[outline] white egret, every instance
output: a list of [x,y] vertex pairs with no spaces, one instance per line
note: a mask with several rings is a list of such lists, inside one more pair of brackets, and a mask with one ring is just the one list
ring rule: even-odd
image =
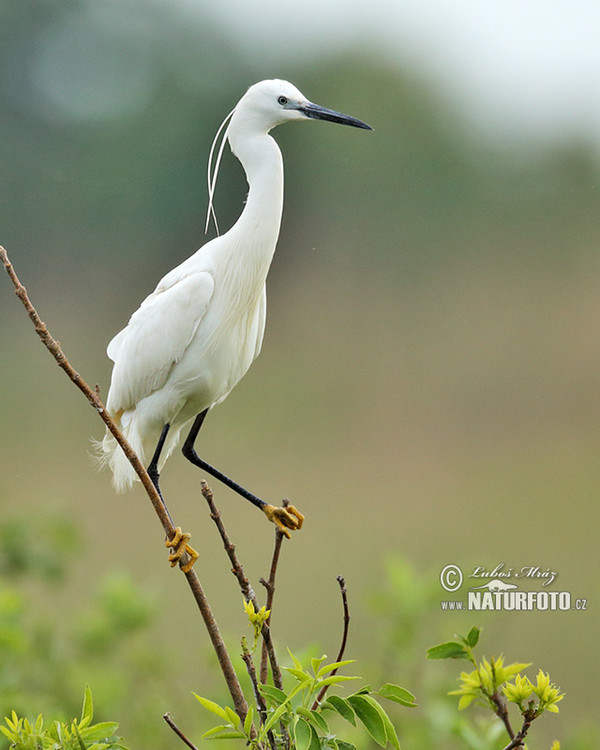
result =
[[[371,127],[354,118],[311,103],[289,81],[266,80],[251,86],[219,129],[209,159],[209,219],[216,178],[225,140],[244,167],[249,188],[246,204],[236,223],[224,234],[213,239],[167,274],[131,317],[127,326],[111,340],[107,352],[114,365],[106,407],[142,461],[151,456],[148,471],[159,493],[159,471],[178,443],[182,431],[189,430],[182,449],[187,459],[240,494],[262,510],[284,533],[301,527],[303,516],[292,506],[278,509],[252,494],[200,458],[193,445],[208,411],[226,398],[260,352],[265,326],[266,302],[265,282],[279,235],[283,202],[283,164],[280,150],[268,131],[278,125],[291,120],[319,119],[365,129]],[[136,478],[133,468],[108,431],[100,446],[101,461],[110,467],[117,492],[130,487]],[[229,119],[211,176],[211,162],[218,136]]]

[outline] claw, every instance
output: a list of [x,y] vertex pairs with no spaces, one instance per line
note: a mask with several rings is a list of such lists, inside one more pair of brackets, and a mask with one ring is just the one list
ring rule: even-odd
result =
[[181,562],[181,558],[186,552],[190,559],[181,567],[182,572],[186,573],[190,571],[199,556],[198,552],[189,545],[189,541],[191,538],[191,534],[182,531],[178,526],[172,539],[167,539],[165,543],[166,547],[174,550],[168,557],[171,567],[173,567]]
[[275,524],[283,535],[289,539],[291,535],[289,531],[301,530],[305,518],[294,506],[290,505],[286,507],[276,507],[268,504],[263,507],[263,510],[268,519]]

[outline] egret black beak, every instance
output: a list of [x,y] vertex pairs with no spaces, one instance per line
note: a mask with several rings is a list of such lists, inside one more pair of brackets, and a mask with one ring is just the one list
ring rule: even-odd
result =
[[348,115],[308,102],[308,103],[301,105],[298,109],[309,118],[324,120],[340,124],[370,130],[374,130],[371,126],[362,121]]

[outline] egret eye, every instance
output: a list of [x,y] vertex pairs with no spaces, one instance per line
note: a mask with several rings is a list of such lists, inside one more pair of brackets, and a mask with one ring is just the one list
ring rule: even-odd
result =
[[288,98],[282,95],[283,96],[279,96],[277,101],[281,106],[285,106],[289,102]]

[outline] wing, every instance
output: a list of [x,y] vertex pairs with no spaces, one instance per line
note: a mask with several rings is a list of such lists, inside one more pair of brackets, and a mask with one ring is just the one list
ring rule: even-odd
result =
[[214,290],[214,282],[211,274],[205,271],[188,275],[167,286],[162,282],[132,316],[126,328],[116,335],[108,345],[107,353],[114,365],[106,407],[112,414],[132,408],[136,403],[164,385],[173,366],[180,360],[195,334],[208,306]]

